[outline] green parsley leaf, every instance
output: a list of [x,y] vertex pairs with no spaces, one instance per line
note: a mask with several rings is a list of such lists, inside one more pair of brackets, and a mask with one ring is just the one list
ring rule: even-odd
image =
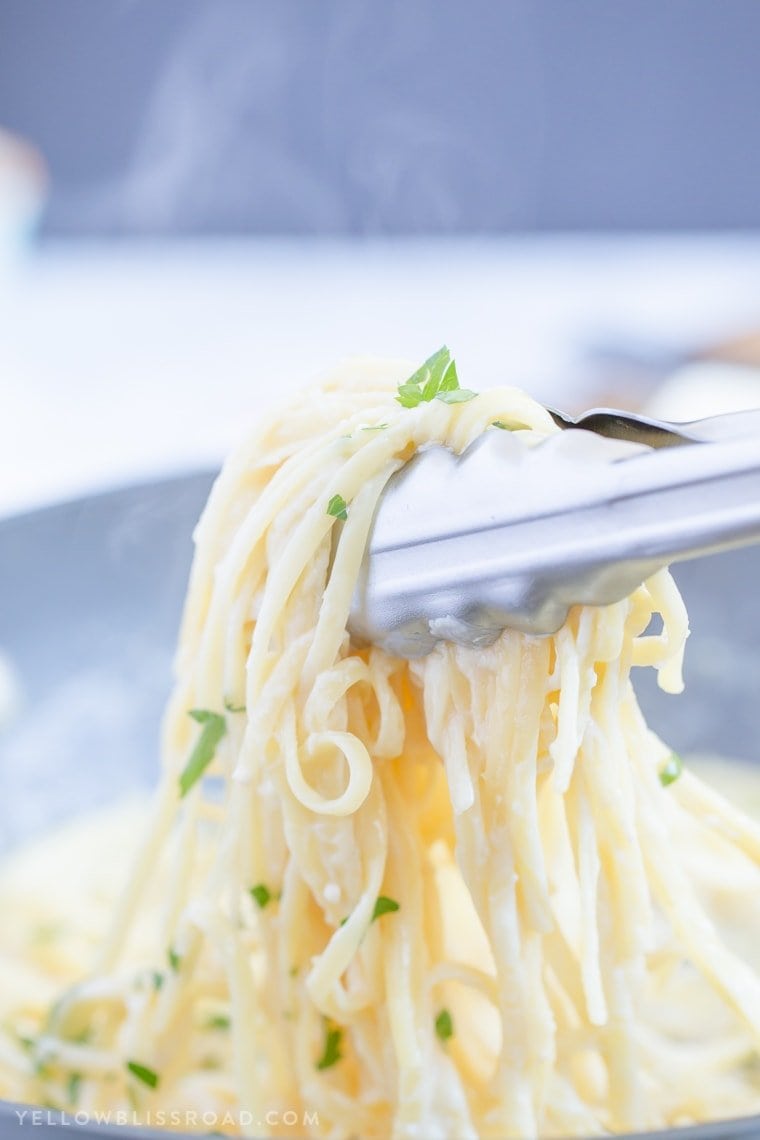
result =
[[232,713],[246,713],[246,704],[238,705],[234,705],[229,699],[225,698],[224,702],[224,706],[226,710]]
[[205,1028],[213,1030],[223,1031],[230,1029],[230,1018],[226,1015],[222,1014],[218,1014],[210,1017],[205,1024]]
[[424,387],[432,377],[439,383],[451,359],[449,349],[444,345],[427,359],[413,374],[405,383]]
[[323,1055],[316,1064],[316,1068],[320,1071],[330,1068],[343,1058],[340,1049],[342,1037],[342,1030],[339,1028],[331,1028],[327,1027]]
[[400,904],[395,900],[389,897],[380,895],[376,901],[372,917],[372,921],[380,917],[385,914],[394,912],[400,910]]
[[152,971],[151,980],[153,988],[156,992],[160,991],[164,982],[164,974],[159,971]]
[[129,1072],[151,1089],[156,1089],[159,1084],[159,1076],[155,1071],[135,1061],[128,1061],[126,1066]]
[[62,924],[53,922],[45,922],[37,926],[33,933],[33,939],[36,944],[41,945],[47,945],[54,941],[64,932],[65,928]]
[[250,894],[262,910],[270,901],[272,897],[271,892],[265,884],[260,883],[250,889]]
[[431,402],[436,396],[440,388],[441,382],[441,378],[436,374],[430,374],[421,391],[421,400],[424,402]]
[[202,726],[202,730],[188,761],[179,779],[181,797],[185,796],[197,782],[211,763],[215,755],[217,747],[226,732],[226,721],[222,715],[206,710],[189,710],[189,715]]
[[437,1035],[441,1041],[445,1041],[452,1037],[454,1031],[452,1018],[450,1013],[446,1008],[439,1012],[435,1022],[435,1028]]
[[423,363],[405,382],[399,385],[396,399],[402,406],[410,408],[416,407],[422,402],[429,402],[434,399],[441,386],[444,375],[450,363],[450,353],[447,347],[443,346]]
[[327,514],[341,520],[346,520],[348,516],[347,505],[343,497],[339,494],[334,494],[329,502],[327,509]]
[[402,407],[413,408],[419,405],[422,401],[422,391],[414,383],[406,382],[398,387],[398,393],[396,400]]
[[495,420],[491,426],[507,431],[528,430],[528,425],[516,421],[512,422],[508,422],[501,420]]
[[72,1073],[67,1084],[67,1100],[69,1104],[75,1106],[78,1104],[80,1088],[82,1081],[82,1076],[78,1073]]
[[438,398],[441,398],[440,393],[450,392],[459,389],[459,380],[455,361],[451,360],[441,380],[438,393]]
[[182,962],[182,958],[171,946],[167,952],[167,956],[169,964],[173,972],[178,973],[181,967]]
[[471,390],[457,388],[456,390],[446,391],[439,391],[436,396],[438,400],[450,405],[467,402],[476,397],[477,393]]
[[448,348],[444,346],[435,353],[407,380],[399,385],[396,400],[404,407],[413,408],[424,402],[430,402],[435,399],[448,404],[462,403],[472,399],[477,394],[467,389],[461,389],[455,363],[451,358]]
[[678,779],[682,773],[683,767],[683,763],[681,757],[674,751],[659,772],[659,776],[660,782],[663,787],[667,787]]

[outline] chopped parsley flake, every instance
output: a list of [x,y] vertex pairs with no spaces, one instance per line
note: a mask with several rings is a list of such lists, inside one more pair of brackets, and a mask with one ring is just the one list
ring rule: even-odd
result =
[[473,391],[466,389],[458,389],[454,391],[439,392],[435,398],[447,404],[455,404],[467,402],[474,398],[478,394]]
[[180,793],[183,798],[199,780],[212,761],[219,743],[226,733],[226,723],[224,717],[219,714],[205,710],[190,710],[189,715],[202,726],[202,730],[188,761],[179,779]]
[[682,773],[683,765],[681,757],[674,751],[659,772],[659,779],[663,787],[667,787],[678,779]]
[[227,711],[237,714],[246,712],[246,704],[238,705],[234,705],[227,697],[224,702],[224,706]]
[[78,1104],[80,1088],[82,1081],[82,1076],[78,1073],[72,1073],[67,1084],[67,1097],[68,1103],[74,1106]]
[[159,971],[152,971],[151,977],[151,981],[153,988],[156,992],[160,991],[164,982],[164,974]]
[[167,950],[167,956],[169,964],[173,972],[177,973],[180,969],[182,961],[182,957],[171,947]]
[[144,1084],[152,1089],[157,1089],[159,1082],[159,1076],[155,1071],[146,1066],[134,1061],[128,1061],[126,1066],[129,1072]]
[[436,1034],[441,1041],[445,1041],[452,1037],[454,1032],[451,1014],[447,1009],[441,1010],[436,1018],[435,1025]]
[[316,1068],[320,1071],[326,1070],[336,1064],[342,1057],[340,1050],[342,1038],[342,1030],[336,1027],[332,1028],[328,1027],[326,1033],[323,1055],[316,1064]]
[[400,910],[400,904],[395,900],[387,896],[379,895],[376,901],[372,917],[372,921],[386,914]]
[[329,501],[327,509],[327,514],[341,520],[346,520],[348,516],[347,504],[343,497],[339,494],[335,494]]
[[492,422],[492,426],[506,431],[526,430],[529,426],[518,422],[508,422],[501,420],[496,420]]
[[266,884],[260,883],[250,889],[250,894],[262,910],[272,900],[272,895]]
[[210,1017],[206,1023],[206,1028],[211,1030],[224,1031],[230,1029],[230,1017],[224,1014],[218,1014]]
[[452,359],[448,348],[444,346],[435,353],[407,380],[398,387],[397,402],[407,408],[413,408],[424,402],[431,402],[436,399],[448,404],[463,403],[475,397],[476,393],[460,387],[455,363]]

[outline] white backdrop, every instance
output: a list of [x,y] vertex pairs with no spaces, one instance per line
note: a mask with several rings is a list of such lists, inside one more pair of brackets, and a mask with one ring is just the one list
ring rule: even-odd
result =
[[631,341],[679,352],[760,319],[760,237],[700,238],[529,238],[504,240],[380,243],[314,243],[274,241],[152,245],[52,245],[31,256],[0,284],[0,513],[10,513],[104,487],[217,463],[263,409],[348,354],[386,354],[419,361],[445,341],[456,355],[463,384],[476,389],[498,382],[519,383],[545,401],[573,411],[598,395],[599,376],[588,367],[587,349],[601,342]]

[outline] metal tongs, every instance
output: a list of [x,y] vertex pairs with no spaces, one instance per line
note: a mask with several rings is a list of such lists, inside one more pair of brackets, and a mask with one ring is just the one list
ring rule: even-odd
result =
[[378,505],[348,625],[353,636],[404,657],[424,656],[441,639],[472,645],[490,645],[506,627],[537,635],[558,631],[573,604],[605,605],[622,599],[653,573],[669,563],[760,541],[760,411],[736,413],[681,424],[662,422],[607,409],[591,411],[576,420],[550,412],[562,431],[531,447],[516,434],[493,426],[459,456],[438,444],[422,450],[390,480]]

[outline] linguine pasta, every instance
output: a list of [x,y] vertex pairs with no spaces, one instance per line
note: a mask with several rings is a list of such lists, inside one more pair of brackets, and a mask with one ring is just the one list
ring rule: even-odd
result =
[[[162,776],[152,804],[92,825],[47,844],[36,865],[69,858],[79,869],[71,899],[36,893],[33,855],[8,867],[0,888],[21,919],[1,940],[0,1095],[94,1113],[121,1107],[140,1121],[231,1132],[382,1140],[589,1136],[735,1115],[760,1108],[760,940],[735,934],[759,926],[760,828],[680,765],[642,720],[629,677],[634,666],[654,666],[664,689],[677,693],[688,625],[684,606],[667,571],[657,574],[623,603],[576,610],[552,638],[507,632],[487,650],[444,644],[412,663],[351,644],[345,625],[375,506],[390,476],[419,448],[435,441],[460,451],[486,430],[516,429],[530,445],[557,429],[543,408],[513,388],[397,402],[407,365],[360,361],[263,424],[226,463],[201,519],[176,660],[176,685],[164,719]],[[145,831],[120,893],[112,886],[138,820]],[[88,844],[113,856],[85,870]],[[59,926],[40,941],[40,926],[53,914]],[[662,633],[647,633],[653,615],[662,615]]]

